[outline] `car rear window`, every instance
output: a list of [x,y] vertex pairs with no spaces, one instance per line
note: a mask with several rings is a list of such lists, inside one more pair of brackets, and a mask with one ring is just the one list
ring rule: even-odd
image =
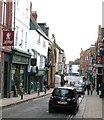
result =
[[65,97],[69,97],[70,98],[75,97],[75,95],[74,90],[67,89],[57,88],[58,89],[54,89],[53,94],[53,96]]

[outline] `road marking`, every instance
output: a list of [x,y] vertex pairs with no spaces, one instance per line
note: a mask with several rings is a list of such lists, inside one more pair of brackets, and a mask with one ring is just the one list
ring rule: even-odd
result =
[[67,119],[67,120],[71,120],[73,117],[74,116],[70,114]]

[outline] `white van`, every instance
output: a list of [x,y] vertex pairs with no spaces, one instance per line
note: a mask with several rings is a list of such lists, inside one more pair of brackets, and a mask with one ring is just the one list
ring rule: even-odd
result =
[[61,84],[61,76],[57,74],[55,76],[55,88],[58,87],[62,86],[61,85],[60,82]]

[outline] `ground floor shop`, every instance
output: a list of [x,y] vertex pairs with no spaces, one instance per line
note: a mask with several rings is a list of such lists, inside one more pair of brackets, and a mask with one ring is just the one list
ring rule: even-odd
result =
[[6,98],[10,97],[10,83],[11,75],[10,77],[11,70],[10,72],[11,68],[11,64],[12,58],[11,60],[12,56],[11,51],[2,51],[2,56],[1,69],[1,94],[2,98],[6,97]]
[[10,95],[13,96],[17,96],[19,93],[19,88],[21,83],[23,85],[24,93],[27,93],[28,91],[28,67],[31,55],[30,57],[30,54],[21,52],[16,50],[13,50],[12,58],[11,71],[11,82],[10,80],[11,91],[13,94],[12,84],[12,80],[14,82],[15,86],[15,94]]
[[30,73],[32,72],[28,73],[28,94],[34,93],[40,91],[40,92],[44,91],[44,82],[45,80],[48,86],[48,82],[47,77],[48,75],[47,70],[43,69],[44,70],[38,70],[38,72],[36,73]]

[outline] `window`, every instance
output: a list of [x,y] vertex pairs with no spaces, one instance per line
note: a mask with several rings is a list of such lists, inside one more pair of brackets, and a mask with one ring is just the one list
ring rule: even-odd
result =
[[19,28],[20,27],[16,26],[16,32],[15,36],[16,34],[15,41],[15,46],[19,45],[18,44],[18,32]]
[[40,56],[40,63],[39,67],[42,68],[43,64],[43,56]]
[[25,34],[25,50],[27,47],[27,31]]
[[98,73],[101,73],[102,75],[102,67],[98,67]]
[[23,45],[23,30],[21,30],[21,43],[18,45],[21,46],[22,49]]
[[17,0],[17,7],[19,7],[19,0]]
[[54,88],[53,94],[54,96],[65,97],[69,97],[70,98],[75,97],[75,92],[74,94],[75,91],[74,90],[70,90],[66,89],[56,88],[55,90]]
[[3,6],[2,15],[3,16],[2,19],[2,23],[3,25],[7,25],[8,12],[8,2],[3,2]]

